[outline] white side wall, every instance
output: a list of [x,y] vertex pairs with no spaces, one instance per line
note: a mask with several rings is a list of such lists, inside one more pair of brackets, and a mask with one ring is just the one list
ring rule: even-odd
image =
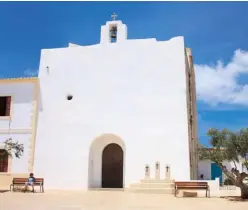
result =
[[198,177],[199,179],[201,174],[205,175],[204,176],[204,179],[207,180],[211,180],[211,161],[199,161],[198,168]]
[[18,143],[23,144],[24,148],[24,152],[20,159],[13,157],[10,163],[9,161],[9,164],[11,164],[11,171],[7,172],[9,173],[18,174],[18,173],[25,174],[23,173],[28,173],[28,170],[29,146],[31,135],[32,134],[13,134],[9,135],[5,134],[1,134],[1,142],[5,140],[10,136],[14,141],[18,141]]
[[[204,160],[206,161],[199,161],[198,174],[199,177],[202,173],[204,175],[204,179],[209,180],[211,180],[211,161],[210,161]],[[235,167],[233,162],[232,162],[224,161],[226,162],[222,162],[224,163],[222,164],[226,166],[229,171],[230,169]],[[237,169],[240,171],[242,171],[242,163],[236,163]]]
[[[12,96],[13,98],[13,107],[11,107],[11,112],[12,116],[11,123],[11,128],[14,129],[26,129],[30,128],[31,122],[32,102],[33,98],[34,84],[32,83],[22,83],[16,82],[18,83],[6,83],[0,84],[0,95],[5,96]],[[9,125],[9,120],[1,120],[1,116],[0,119],[0,129],[8,129]]]
[[[142,40],[127,40],[119,43],[60,49],[42,50],[39,72],[40,84],[40,94],[39,117],[36,142],[35,165],[35,174],[46,179],[46,188],[86,189],[88,185],[88,178],[90,146],[95,138],[106,133],[114,134],[122,139],[126,147],[125,162],[125,186],[137,182],[144,177],[144,168],[146,164],[150,164],[152,173],[155,166],[155,161],[161,161],[161,177],[164,177],[164,170],[165,164],[171,164],[171,178],[189,180],[190,174],[187,115],[184,43],[183,37],[177,37],[165,42],[158,42],[154,39]],[[73,94],[73,98],[70,102],[65,97],[69,94]],[[99,179],[93,186],[99,185]],[[101,176],[98,170],[97,178]]]
[[16,83],[0,83],[0,96],[12,96],[11,111],[11,116],[10,133],[8,136],[9,127],[9,123],[10,119],[4,119],[0,117],[0,142],[4,142],[7,138],[12,137],[13,141],[17,141],[24,145],[24,155],[19,159],[13,158],[11,162],[11,171],[8,173],[28,173],[28,165],[29,147],[31,135],[31,124],[32,110],[33,112],[32,106],[34,94],[34,83],[24,83],[18,82]]

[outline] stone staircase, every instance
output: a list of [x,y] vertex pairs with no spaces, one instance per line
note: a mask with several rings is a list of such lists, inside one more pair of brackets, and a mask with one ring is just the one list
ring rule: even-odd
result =
[[159,179],[144,179],[140,180],[140,183],[137,183],[131,184],[129,188],[128,189],[129,192],[136,192],[145,193],[164,194],[173,194],[174,192],[174,182],[173,180]]

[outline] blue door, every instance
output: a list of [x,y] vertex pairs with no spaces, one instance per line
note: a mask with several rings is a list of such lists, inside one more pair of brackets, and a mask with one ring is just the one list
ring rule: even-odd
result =
[[216,165],[218,164],[214,163],[211,163],[211,179],[214,180],[216,179],[214,178],[219,178],[220,180],[220,185],[222,182],[222,171],[220,167]]

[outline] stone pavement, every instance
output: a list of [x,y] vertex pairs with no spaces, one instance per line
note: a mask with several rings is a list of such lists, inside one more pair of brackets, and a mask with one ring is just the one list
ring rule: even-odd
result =
[[119,191],[100,191],[78,192],[54,192],[50,191],[43,193],[9,193],[11,192],[4,193],[0,193],[0,210],[11,210],[15,209],[22,210],[166,210],[197,210],[195,209],[206,210],[214,209],[223,210],[232,210],[236,209],[243,210],[248,209],[248,202],[232,202],[225,199],[217,198],[206,198],[202,197],[196,198],[175,198],[171,195],[153,194],[149,194],[131,193]]

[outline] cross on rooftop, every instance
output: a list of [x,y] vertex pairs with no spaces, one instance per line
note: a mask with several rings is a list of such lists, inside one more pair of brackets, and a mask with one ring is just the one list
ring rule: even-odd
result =
[[114,13],[111,15],[112,20],[116,20],[116,19],[118,15]]

